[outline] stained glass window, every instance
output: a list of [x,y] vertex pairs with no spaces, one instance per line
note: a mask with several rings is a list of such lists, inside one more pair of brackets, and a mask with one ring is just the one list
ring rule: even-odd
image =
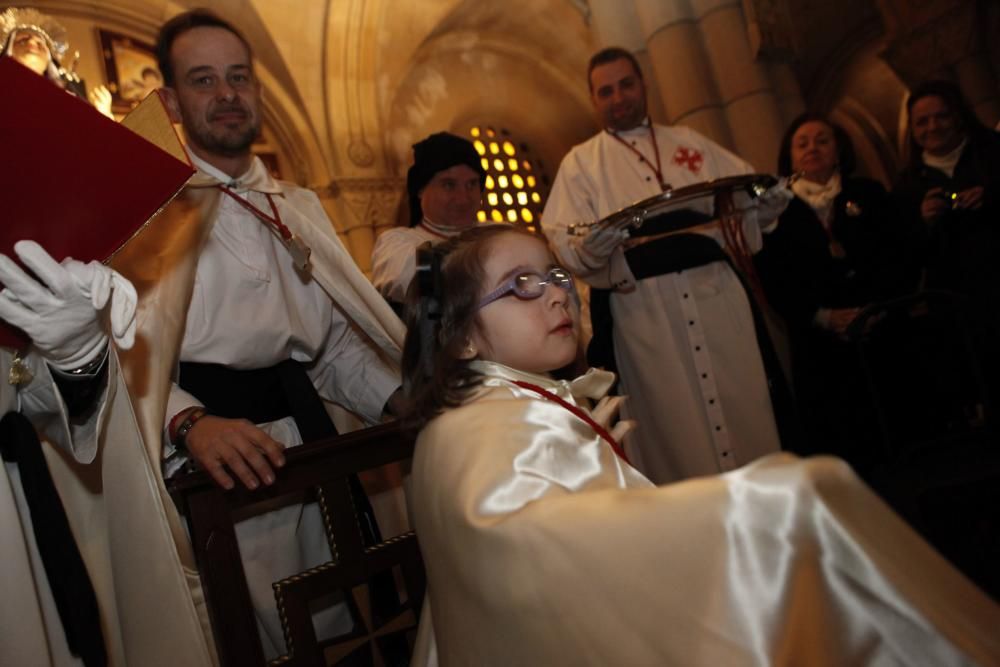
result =
[[538,231],[544,202],[542,188],[549,185],[541,161],[533,157],[528,145],[515,139],[507,129],[490,126],[475,126],[468,130],[474,145],[481,158],[483,167],[487,173],[484,184],[483,208],[477,213],[479,222],[506,222],[524,226],[530,231]]

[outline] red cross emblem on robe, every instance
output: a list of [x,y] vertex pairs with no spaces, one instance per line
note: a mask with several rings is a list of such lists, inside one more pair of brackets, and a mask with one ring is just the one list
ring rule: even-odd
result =
[[672,159],[674,164],[688,169],[694,173],[699,172],[703,164],[704,160],[702,153],[694,149],[681,146],[676,149]]

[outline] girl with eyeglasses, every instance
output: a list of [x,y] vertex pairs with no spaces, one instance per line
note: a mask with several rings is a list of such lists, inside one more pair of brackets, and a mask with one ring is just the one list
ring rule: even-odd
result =
[[409,498],[429,582],[413,664],[470,665],[540,665],[985,664],[1000,654],[1000,609],[930,548],[868,490],[842,461],[828,457],[800,461],[789,455],[772,455],[731,473],[657,487],[631,466],[620,443],[633,424],[613,421],[622,399],[605,397],[614,375],[596,369],[572,380],[559,377],[578,355],[579,312],[571,277],[557,265],[544,239],[500,224],[471,229],[424,252],[408,295],[403,371],[411,424],[419,428]]

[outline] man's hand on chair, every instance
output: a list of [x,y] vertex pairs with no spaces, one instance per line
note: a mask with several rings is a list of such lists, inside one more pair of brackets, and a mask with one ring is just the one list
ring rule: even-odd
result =
[[185,440],[185,444],[190,454],[213,478],[222,488],[229,490],[234,487],[234,482],[226,468],[240,480],[250,490],[258,489],[262,481],[265,485],[273,485],[275,478],[274,468],[280,468],[286,463],[283,454],[284,446],[249,421],[241,419],[229,419],[207,415],[193,425]]

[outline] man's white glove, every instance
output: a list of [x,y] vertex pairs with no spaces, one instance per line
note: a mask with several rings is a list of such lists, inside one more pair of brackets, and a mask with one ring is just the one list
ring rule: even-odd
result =
[[30,277],[5,255],[0,254],[0,281],[6,286],[0,293],[0,317],[23,330],[32,340],[35,347],[53,367],[63,370],[72,370],[84,367],[102,355],[108,339],[100,324],[100,313],[111,299],[110,318],[115,341],[126,350],[134,341],[137,296],[134,287],[117,273],[97,262],[87,264],[68,258],[60,265],[43,248],[33,241],[19,241],[13,249],[24,264],[31,269],[41,282]]
[[89,297],[95,310],[102,310],[110,301],[109,318],[113,340],[119,348],[127,350],[133,346],[136,328],[137,293],[133,285],[117,272],[94,260],[85,264],[68,257],[61,264],[73,277],[84,296]]
[[757,219],[762,227],[767,227],[781,215],[795,196],[789,185],[788,178],[783,176],[776,184],[769,188],[756,199]]
[[586,265],[593,269],[599,268],[607,264],[608,260],[616,248],[629,237],[626,230],[617,226],[596,226],[580,241],[580,248],[585,255],[582,259]]

